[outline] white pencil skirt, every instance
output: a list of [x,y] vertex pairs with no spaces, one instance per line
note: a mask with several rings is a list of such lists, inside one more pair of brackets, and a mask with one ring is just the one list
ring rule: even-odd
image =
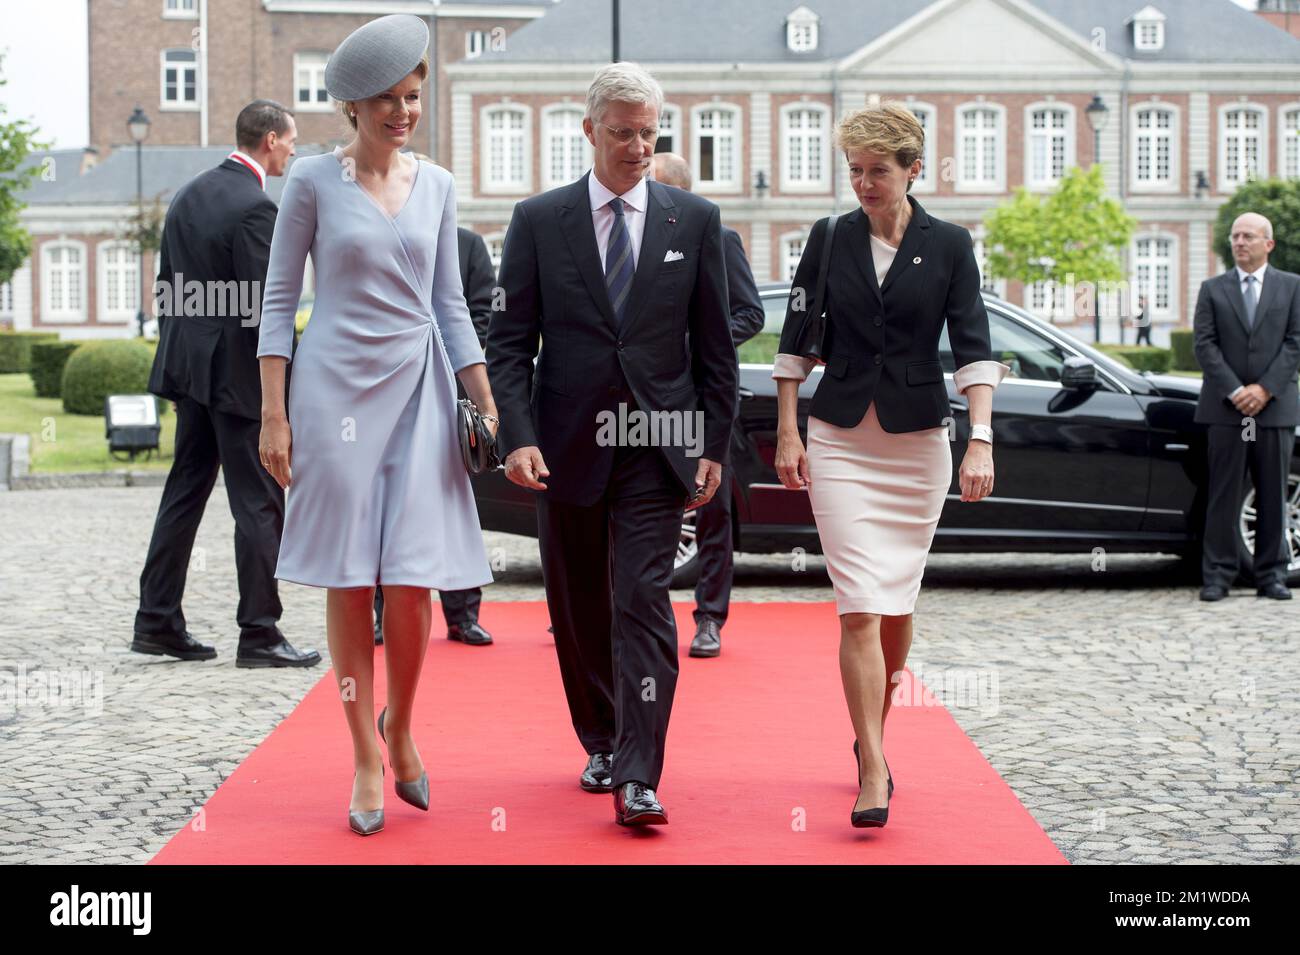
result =
[[947,427],[895,434],[883,431],[872,403],[856,428],[840,428],[810,415],[807,427],[807,454],[810,483],[808,493],[836,597],[837,613],[911,614],[916,601],[929,551],[952,477],[952,451]]

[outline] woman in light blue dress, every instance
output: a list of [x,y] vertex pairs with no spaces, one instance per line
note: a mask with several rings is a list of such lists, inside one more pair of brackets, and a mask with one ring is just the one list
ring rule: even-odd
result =
[[[492,582],[470,482],[459,451],[455,377],[484,414],[496,415],[483,357],[463,294],[458,268],[454,182],[447,170],[401,152],[419,122],[422,81],[428,76],[427,28],[417,16],[394,16],[373,21],[345,40],[327,66],[326,86],[357,135],[346,147],[296,161],[288,173],[274,232],[262,309],[259,345],[263,391],[262,461],[286,492],[286,515],[276,577],[328,589],[326,622],[329,646],[352,739],[356,773],[349,813],[350,826],[363,836],[382,829],[383,763],[374,725],[372,604],[375,584],[383,585],[388,704],[379,721],[399,797],[427,810],[428,778],[411,735],[412,710],[431,623],[431,589],[462,590]],[[293,327],[308,252],[315,268],[316,298],[309,325],[294,350]],[[292,366],[285,405],[286,367]]]

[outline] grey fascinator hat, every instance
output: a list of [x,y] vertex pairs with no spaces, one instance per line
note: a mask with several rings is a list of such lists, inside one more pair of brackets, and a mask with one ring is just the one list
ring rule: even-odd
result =
[[342,41],[327,62],[324,80],[327,93],[337,101],[358,101],[374,96],[390,88],[410,74],[420,62],[428,47],[430,35],[427,24],[419,17],[407,13],[380,17],[358,28]]

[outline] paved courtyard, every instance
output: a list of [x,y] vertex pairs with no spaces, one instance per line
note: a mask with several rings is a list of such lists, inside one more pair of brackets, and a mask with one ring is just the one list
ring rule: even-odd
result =
[[[1256,600],[1252,590],[1215,605],[1200,604],[1169,558],[1113,555],[1095,570],[1093,556],[933,555],[917,610],[917,631],[909,661],[1072,863],[1295,861],[1300,840],[1300,614],[1295,603]],[[298,647],[313,646],[327,659],[306,671],[235,669],[233,521],[219,486],[201,526],[185,604],[190,630],[220,655],[206,664],[180,664],[128,652],[137,586],[161,487],[62,489],[0,493],[0,862],[145,863],[323,676],[329,660],[323,630],[324,591],[284,584],[282,629]],[[790,556],[738,555],[734,601],[829,600],[833,597],[820,557],[796,569]],[[488,534],[489,553],[505,560],[497,583],[485,593],[484,622],[490,627],[490,600],[543,598],[535,540]],[[743,639],[724,630],[724,649]]]

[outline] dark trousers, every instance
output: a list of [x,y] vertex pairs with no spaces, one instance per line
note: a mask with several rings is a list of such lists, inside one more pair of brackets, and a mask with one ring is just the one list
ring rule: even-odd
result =
[[1254,441],[1243,441],[1243,427],[1229,425],[1211,425],[1208,429],[1208,492],[1202,568],[1203,584],[1231,587],[1239,571],[1238,528],[1244,481],[1249,473],[1256,490],[1254,571],[1257,587],[1275,581],[1286,583],[1288,550],[1286,543],[1286,486],[1295,437],[1292,427],[1257,427]]
[[613,784],[637,781],[656,789],[662,772],[668,724],[678,675],[677,633],[669,595],[676,549],[680,538],[685,491],[656,447],[617,448],[604,497],[594,505],[585,506],[549,501],[543,493],[537,497],[537,515],[543,575],[561,674],[574,727],[587,753],[614,753]]
[[[447,626],[465,626],[477,622],[481,601],[482,592],[480,588],[471,588],[464,590],[439,592],[443,615]],[[375,630],[377,634],[382,634],[382,620],[383,602],[382,587],[377,585],[375,589],[374,609],[375,617]]]
[[220,467],[224,473],[228,503],[235,521],[235,561],[240,596],[236,614],[241,649],[269,646],[283,638],[276,626],[282,612],[275,575],[284,517],[284,492],[260,464],[258,449],[261,422],[214,410],[187,397],[178,401],[174,461],[166,481],[140,583],[140,602],[134,625],[136,633],[165,636],[185,633],[186,623],[181,605],[196,534]]
[[712,501],[696,510],[696,539],[698,551],[699,571],[695,592],[696,608],[693,615],[697,625],[706,617],[714,620],[721,626],[726,622],[733,579],[732,500],[725,482]]

